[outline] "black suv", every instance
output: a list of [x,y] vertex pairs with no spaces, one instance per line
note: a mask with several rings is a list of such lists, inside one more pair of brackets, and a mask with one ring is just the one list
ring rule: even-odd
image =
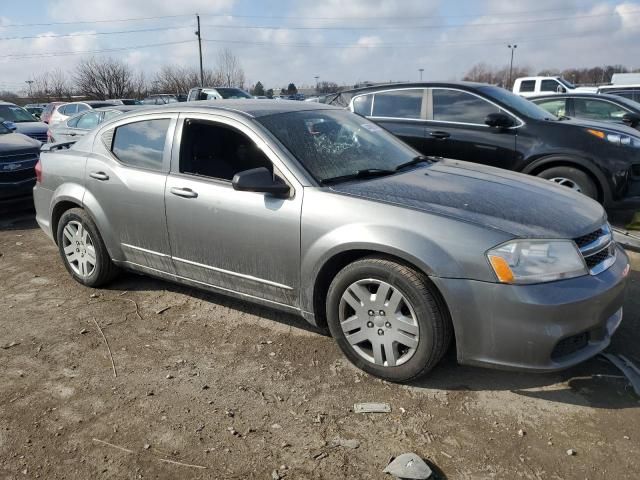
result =
[[640,135],[638,131],[623,125],[607,124],[555,116],[527,100],[499,87],[482,84],[460,82],[456,83],[421,83],[381,85],[339,93],[327,103],[348,107],[354,112],[367,117],[393,133],[425,155],[465,160],[535,175],[577,190],[609,206],[632,206],[640,203]]
[[13,132],[4,122],[0,121],[0,203],[18,198],[31,196],[36,179],[35,166],[39,158],[40,142],[25,135]]

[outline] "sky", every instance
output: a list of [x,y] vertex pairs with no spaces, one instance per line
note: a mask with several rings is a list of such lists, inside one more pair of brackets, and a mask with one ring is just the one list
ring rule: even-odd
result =
[[514,63],[534,70],[618,64],[640,68],[640,0],[239,0],[0,0],[0,89],[17,91],[25,88],[25,81],[57,68],[72,74],[77,61],[87,56],[110,56],[124,61],[150,78],[164,64],[197,67],[198,51],[195,29],[195,13],[201,15],[204,67],[213,68],[219,51],[228,47],[240,60],[249,86],[260,80],[266,88],[280,88],[292,82],[299,86],[315,84],[315,78],[347,85],[362,81],[418,81],[422,67],[424,80],[458,80],[475,64],[481,62],[501,67],[508,64],[510,53],[507,44],[517,44]]

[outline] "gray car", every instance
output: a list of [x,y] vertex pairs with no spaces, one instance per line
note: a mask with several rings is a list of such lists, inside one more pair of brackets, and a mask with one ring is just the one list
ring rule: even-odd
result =
[[218,292],[300,315],[314,325],[328,328],[347,357],[362,370],[392,381],[410,381],[434,368],[454,338],[459,363],[540,371],[558,370],[585,360],[605,348],[621,321],[628,257],[613,241],[604,210],[597,202],[551,182],[499,169],[453,160],[436,160],[424,157],[372,122],[339,108],[304,102],[245,100],[183,103],[122,115],[92,131],[67,150],[46,144],[41,155],[41,175],[34,191],[38,224],[58,245],[61,258],[72,277],[86,286],[98,287],[109,282],[120,268]]
[[75,141],[100,124],[124,113],[137,109],[146,107],[135,105],[116,105],[109,107],[103,107],[84,111],[68,119],[50,127],[47,133],[47,139],[49,143],[53,143]]

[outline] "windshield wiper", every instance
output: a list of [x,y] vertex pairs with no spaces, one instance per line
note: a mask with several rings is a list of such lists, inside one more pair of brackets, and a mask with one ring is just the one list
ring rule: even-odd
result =
[[325,179],[320,182],[322,185],[326,185],[354,179],[359,179],[370,178],[391,175],[397,172],[395,170],[391,170],[371,168],[369,169],[362,169],[352,173],[344,175],[329,178]]
[[396,167],[395,166],[395,171],[398,171],[410,166],[411,166],[424,162],[431,163],[431,161],[429,157],[422,155],[418,155],[411,160],[407,162],[401,164]]

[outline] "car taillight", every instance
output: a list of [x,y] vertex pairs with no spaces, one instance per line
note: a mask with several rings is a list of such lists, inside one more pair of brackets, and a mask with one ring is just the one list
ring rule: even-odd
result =
[[47,132],[47,142],[50,143],[55,143],[55,140],[52,134],[50,129],[48,129]]
[[41,162],[39,159],[35,166],[36,182],[36,183],[40,184],[42,180],[42,169]]

